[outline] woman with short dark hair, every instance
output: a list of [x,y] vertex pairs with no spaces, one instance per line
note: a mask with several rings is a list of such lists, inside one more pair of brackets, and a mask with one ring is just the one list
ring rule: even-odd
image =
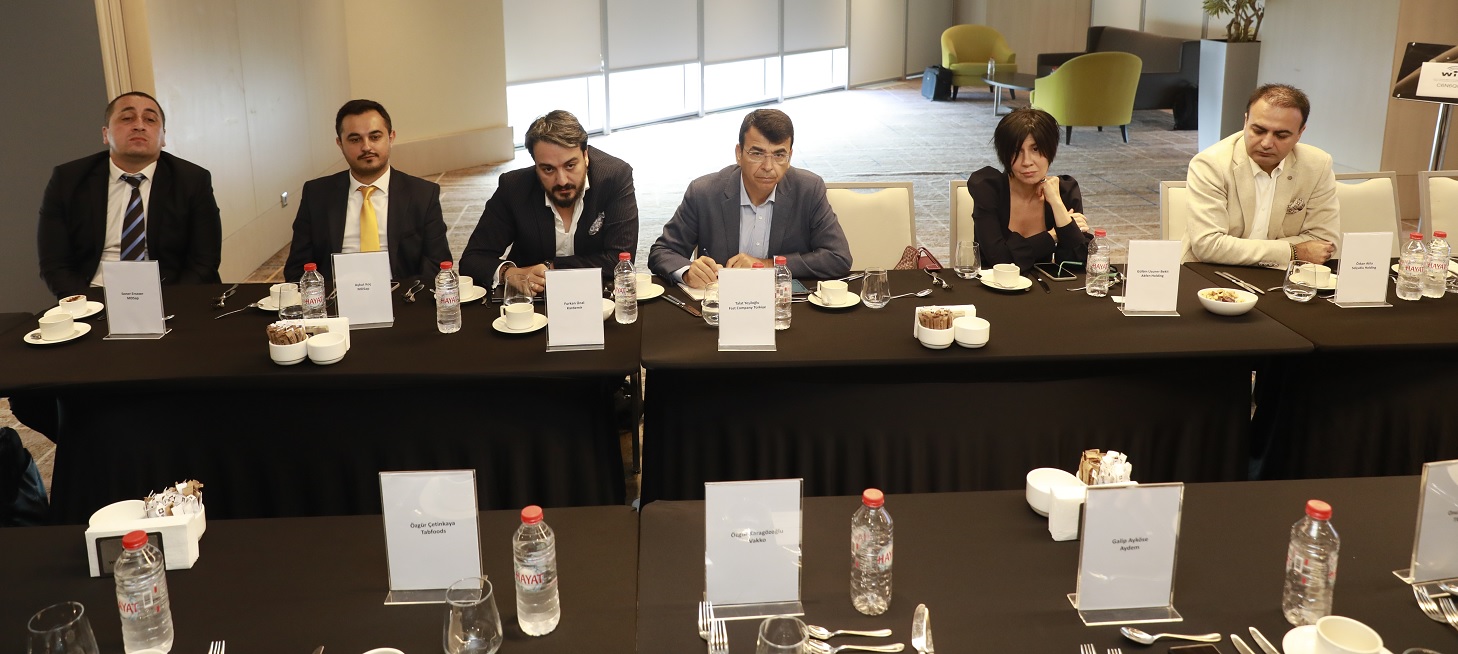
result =
[[1085,261],[1087,254],[1087,224],[1082,213],[1082,198],[1076,181],[1070,176],[1048,176],[1048,169],[1055,157],[1059,141],[1059,130],[1056,120],[1044,110],[1022,107],[1004,116],[994,131],[993,144],[1004,170],[985,167],[969,176],[967,188],[974,202],[973,217],[975,238],[979,244],[984,268],[1001,263],[1016,263],[1024,275],[1030,273],[1034,263],[1053,261]]

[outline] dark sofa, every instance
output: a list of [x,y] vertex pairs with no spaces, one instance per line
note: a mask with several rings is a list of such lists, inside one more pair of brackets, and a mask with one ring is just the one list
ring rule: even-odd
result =
[[1038,54],[1036,59],[1038,76],[1045,76],[1070,59],[1091,52],[1116,51],[1132,53],[1141,58],[1143,65],[1133,109],[1175,109],[1176,129],[1194,129],[1196,121],[1195,113],[1198,102],[1199,61],[1200,43],[1196,40],[1188,40],[1108,26],[1093,26],[1087,30],[1087,52]]

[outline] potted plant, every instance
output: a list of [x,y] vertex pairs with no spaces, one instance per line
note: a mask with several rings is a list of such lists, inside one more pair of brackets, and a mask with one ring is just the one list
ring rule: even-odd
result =
[[1224,39],[1205,39],[1201,41],[1199,123],[1198,146],[1203,149],[1243,127],[1246,100],[1257,85],[1260,49],[1259,33],[1265,14],[1265,0],[1201,0],[1204,13],[1212,19],[1230,15]]

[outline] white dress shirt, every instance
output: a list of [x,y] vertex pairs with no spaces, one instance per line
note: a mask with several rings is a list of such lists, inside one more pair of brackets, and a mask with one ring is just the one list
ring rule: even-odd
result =
[[350,174],[351,183],[347,203],[341,253],[356,253],[360,251],[360,220],[363,204],[363,187],[375,186],[376,190],[370,193],[370,203],[375,209],[380,247],[380,251],[388,251],[387,225],[388,219],[388,191],[391,172],[391,168],[387,167],[384,173],[373,184],[363,184]]
[[[584,177],[582,190],[572,209],[571,223],[566,225],[550,195],[550,188],[544,195],[544,203],[553,219],[554,231],[555,257],[575,256],[575,235],[579,226],[584,209],[586,192],[590,189],[590,178]],[[505,258],[510,256],[511,247],[509,246],[503,254],[503,260],[493,275],[492,288],[500,284],[502,271],[507,264],[517,266],[515,262]]]
[[[117,167],[114,161],[108,161],[110,180],[108,185],[107,218],[104,246],[100,261],[120,261],[121,243],[126,208],[130,201],[132,188],[131,184],[123,180],[121,176],[129,174]],[[138,172],[146,178],[138,187],[141,198],[144,216],[149,216],[150,192],[157,162],[155,161]],[[104,282],[101,268],[99,264],[91,284],[93,286],[103,286]]]
[[1252,165],[1256,192],[1255,215],[1253,219],[1250,233],[1246,234],[1245,238],[1269,240],[1269,226],[1274,198],[1274,188],[1276,181],[1283,172],[1285,160],[1283,159],[1268,176],[1258,165]]

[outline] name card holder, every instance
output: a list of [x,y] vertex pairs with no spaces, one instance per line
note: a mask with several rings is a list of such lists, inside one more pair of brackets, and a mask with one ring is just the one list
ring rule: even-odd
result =
[[1458,582],[1458,550],[1453,544],[1458,541],[1458,460],[1424,463],[1421,479],[1418,516],[1410,569],[1393,571],[1396,576],[1408,584],[1424,587],[1434,596],[1451,595],[1438,585],[1445,582]]
[[159,263],[154,260],[104,262],[100,263],[105,284],[104,289],[108,335],[102,340],[154,340],[162,338],[171,331],[166,325],[165,312],[163,304]]
[[726,269],[719,270],[720,319],[718,333],[718,351],[776,351],[774,270],[768,268],[754,269]]
[[337,253],[332,255],[335,294],[339,316],[349,318],[349,329],[392,328],[394,321],[389,259],[387,251],[343,254]]
[[481,576],[482,567],[475,470],[379,472],[390,589],[384,601],[385,605],[444,603],[447,588],[461,578]]
[[1118,307],[1123,315],[1134,317],[1179,317],[1177,309],[1181,265],[1182,243],[1178,241],[1130,240],[1124,295],[1125,302]]
[[547,318],[547,352],[594,350],[605,350],[605,337],[601,273],[597,268],[587,269],[549,270],[544,273],[550,291],[545,300]]
[[1182,621],[1182,617],[1173,605],[1174,579],[1184,487],[1181,482],[1124,486],[1094,486],[1088,488],[1085,501],[1077,589],[1067,597],[1086,626],[1170,622]]
[[1392,307],[1386,300],[1389,284],[1388,264],[1394,234],[1387,232],[1347,233],[1342,234],[1341,263],[1338,287],[1331,302],[1340,308]]
[[786,479],[705,483],[705,599],[713,605],[713,618],[729,620],[755,619],[778,615],[804,615],[801,597],[801,564],[803,479]]

